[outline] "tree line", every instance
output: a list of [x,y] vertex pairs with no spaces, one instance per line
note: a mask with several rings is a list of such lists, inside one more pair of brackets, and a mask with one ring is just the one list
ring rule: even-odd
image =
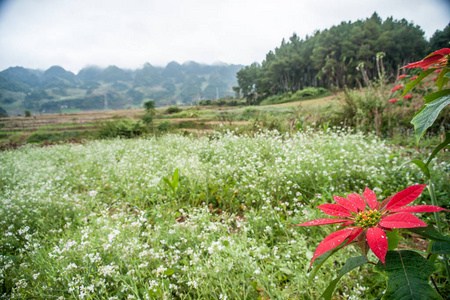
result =
[[257,104],[267,97],[288,92],[295,92],[306,87],[321,87],[330,88],[357,87],[361,88],[377,77],[382,72],[387,80],[394,80],[399,73],[399,68],[409,62],[419,60],[431,50],[449,46],[450,34],[449,25],[442,31],[437,30],[430,41],[426,40],[420,26],[411,23],[404,19],[395,21],[391,16],[383,21],[376,12],[369,18],[352,22],[342,22],[338,25],[322,31],[317,31],[311,36],[307,36],[303,39],[294,33],[287,41],[283,39],[281,45],[274,50],[267,53],[266,58],[261,64],[254,63],[240,70],[237,74],[238,87],[234,89],[240,92],[249,104]]

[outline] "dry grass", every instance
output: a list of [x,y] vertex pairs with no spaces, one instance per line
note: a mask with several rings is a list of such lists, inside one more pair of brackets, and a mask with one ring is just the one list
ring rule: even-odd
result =
[[304,107],[315,107],[325,105],[332,103],[337,103],[339,102],[338,97],[337,95],[331,95],[326,97],[315,99],[298,101],[279,104],[266,105],[262,107],[271,107],[275,106],[276,107],[294,107],[300,105]]

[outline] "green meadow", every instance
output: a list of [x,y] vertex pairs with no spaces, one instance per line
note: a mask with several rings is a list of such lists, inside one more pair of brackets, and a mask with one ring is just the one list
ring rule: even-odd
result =
[[[65,144],[42,148],[30,145],[0,153],[0,297],[15,299],[318,299],[350,254],[356,256],[359,250],[351,245],[340,251],[315,274],[309,268],[315,248],[324,237],[336,229],[337,225],[314,227],[297,227],[293,225],[314,219],[327,217],[315,206],[332,201],[332,195],[345,196],[351,192],[362,193],[365,187],[371,188],[382,199],[424,179],[413,165],[399,168],[409,158],[407,149],[391,145],[372,134],[357,133],[336,126],[321,130],[306,127],[290,134],[262,129],[251,134],[242,134],[226,129],[202,136],[171,134],[133,139],[117,139],[89,141],[82,144]],[[370,266],[363,266],[342,278],[334,295],[338,299],[377,299],[385,288],[385,280]],[[434,163],[432,167],[440,204],[448,207],[449,192],[448,161]],[[429,196],[425,191],[415,204],[429,203]],[[410,235],[404,232],[401,245],[412,245]],[[369,252],[369,260],[377,262],[376,256]],[[422,219],[431,219],[431,214],[423,214]]]

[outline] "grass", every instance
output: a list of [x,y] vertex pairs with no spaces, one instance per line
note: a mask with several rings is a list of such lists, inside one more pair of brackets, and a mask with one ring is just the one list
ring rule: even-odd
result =
[[[354,134],[335,127],[326,132],[307,129],[301,133],[289,134],[261,131],[249,136],[226,131],[198,138],[168,135],[143,139],[92,141],[82,145],[65,144],[46,148],[26,147],[0,153],[0,290],[2,298],[92,299],[317,299],[349,255],[358,255],[353,246],[337,253],[335,262],[328,261],[312,281],[308,277],[308,267],[315,248],[324,237],[334,229],[332,225],[321,228],[299,228],[292,225],[323,216],[314,206],[331,201],[333,194],[344,196],[352,192],[361,193],[366,186],[374,189],[379,197],[383,198],[421,180],[418,171],[412,167],[397,169],[406,159],[373,135]],[[335,299],[373,299],[381,294],[385,284],[371,274],[371,268],[364,267],[343,278]],[[448,162],[434,166],[441,204],[448,200],[448,173]],[[425,192],[419,202],[429,201]]]

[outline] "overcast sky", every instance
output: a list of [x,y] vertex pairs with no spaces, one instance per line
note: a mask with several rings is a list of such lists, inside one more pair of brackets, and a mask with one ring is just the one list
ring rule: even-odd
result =
[[437,29],[443,30],[450,20],[450,1],[445,0],[228,0],[0,0],[0,70],[15,66],[45,70],[54,64],[75,72],[88,65],[106,66],[111,65],[133,69],[142,67],[145,61],[157,66],[164,66],[171,61],[183,62],[191,60],[209,64],[217,62],[246,65],[264,60],[266,53],[280,45],[282,38],[288,39],[294,32],[303,38],[318,29],[323,30],[344,21],[354,21],[370,17],[375,10],[384,21],[390,15],[397,19],[405,19],[421,27],[429,39]]

